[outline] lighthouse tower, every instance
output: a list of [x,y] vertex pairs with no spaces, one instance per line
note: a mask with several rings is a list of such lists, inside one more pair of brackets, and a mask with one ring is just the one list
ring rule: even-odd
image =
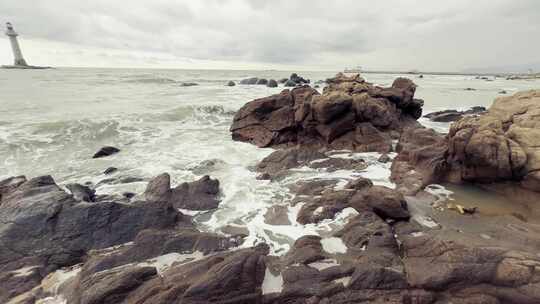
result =
[[6,25],[7,29],[5,33],[9,37],[13,53],[14,59],[14,66],[28,66],[26,62],[23,57],[17,38],[18,34],[14,31],[12,24],[8,22]]

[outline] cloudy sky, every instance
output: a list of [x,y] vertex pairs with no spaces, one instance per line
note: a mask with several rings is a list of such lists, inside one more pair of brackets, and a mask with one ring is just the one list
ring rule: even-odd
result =
[[[26,59],[32,64],[61,66],[203,68],[332,70],[359,65],[369,69],[416,69],[438,71],[456,71],[471,68],[540,66],[540,0],[377,0],[304,0],[154,0],[150,1],[128,0],[1,0],[0,5],[0,22],[11,21],[18,32]],[[12,59],[8,39],[0,39],[0,63],[11,63]]]

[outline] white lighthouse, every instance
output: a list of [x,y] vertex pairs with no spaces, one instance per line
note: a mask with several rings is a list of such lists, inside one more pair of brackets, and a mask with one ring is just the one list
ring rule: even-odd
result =
[[14,59],[14,66],[20,66],[24,67],[28,66],[26,62],[23,57],[17,38],[18,34],[15,32],[11,23],[7,22],[6,25],[7,28],[5,33],[9,38],[11,45],[13,53]]

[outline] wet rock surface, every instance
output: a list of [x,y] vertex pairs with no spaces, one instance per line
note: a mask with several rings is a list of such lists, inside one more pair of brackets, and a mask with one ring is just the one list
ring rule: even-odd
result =
[[[487,183],[504,181],[534,192],[538,184],[536,164],[538,92],[532,91],[497,100],[487,113],[477,117],[465,117],[453,124],[448,135],[442,135],[415,122],[421,115],[422,102],[414,98],[415,85],[409,80],[400,78],[389,88],[377,88],[356,76],[331,78],[322,96],[306,85],[249,103],[238,112],[233,123],[233,138],[266,147],[278,148],[253,169],[271,181],[287,178],[302,168],[327,174],[349,171],[354,175],[307,179],[288,185],[290,200],[276,195],[275,204],[266,208],[261,225],[271,225],[280,229],[310,228],[290,241],[290,248],[272,256],[271,246],[251,241],[252,230],[232,222],[217,233],[199,231],[194,224],[198,220],[177,210],[205,211],[219,208],[220,182],[207,176],[171,187],[171,176],[165,173],[150,180],[143,194],[127,193],[129,200],[119,201],[113,196],[96,195],[88,185],[66,184],[71,194],[65,191],[48,175],[27,180],[24,176],[13,177],[0,182],[0,302],[29,303],[48,297],[73,303],[300,303],[326,304],[381,303],[540,303],[540,221],[523,216],[490,215],[480,206],[474,213],[464,214],[449,210],[435,193],[443,188],[432,183],[445,181]],[[373,163],[390,168],[392,183],[381,185],[375,171],[368,170]],[[209,172],[218,162],[211,160],[191,168],[197,172]],[[355,152],[372,152],[371,157],[354,157]],[[116,177],[111,182],[128,177]]]
[[329,79],[322,95],[307,85],[284,91],[279,94],[255,100],[247,104],[237,112],[231,127],[232,136],[234,140],[250,142],[260,147],[275,147],[299,144],[305,146],[333,149],[347,149],[362,152],[372,151],[383,152],[390,152],[392,148],[391,142],[405,126],[416,125],[415,120],[421,116],[423,101],[414,99],[415,86],[413,82],[404,78],[398,78],[390,88],[375,87],[357,75],[349,77],[339,73],[335,78]]

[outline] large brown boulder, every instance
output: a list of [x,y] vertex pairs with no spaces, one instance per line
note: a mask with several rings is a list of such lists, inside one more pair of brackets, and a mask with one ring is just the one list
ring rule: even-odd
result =
[[390,88],[381,88],[368,83],[358,75],[348,76],[340,73],[335,77],[327,80],[328,85],[322,95],[307,85],[291,90],[285,90],[278,94],[249,102],[236,113],[231,129],[233,140],[249,142],[261,147],[278,146],[300,144],[300,145],[327,149],[346,149],[363,152],[374,151],[385,153],[392,150],[391,140],[396,138],[403,128],[420,117],[422,110],[423,102],[414,98],[416,86],[410,79],[398,78]]
[[540,191],[540,147],[540,90],[532,90],[518,93],[512,96],[497,98],[486,114],[478,117],[467,117],[453,124],[449,134],[449,147],[447,161],[451,167],[450,180],[455,181],[491,182],[511,180],[516,181],[522,181],[522,186],[534,191]]

